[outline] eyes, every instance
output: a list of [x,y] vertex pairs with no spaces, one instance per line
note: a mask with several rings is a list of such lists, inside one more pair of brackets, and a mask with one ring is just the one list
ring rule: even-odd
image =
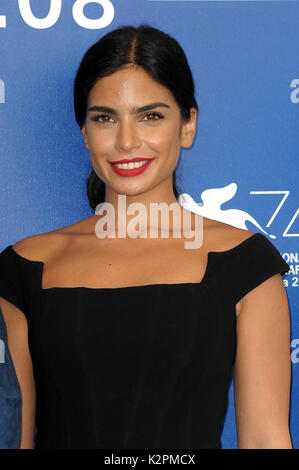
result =
[[[92,121],[103,123],[110,123],[114,122],[114,120],[111,116],[103,114],[99,114],[101,115],[96,115],[91,118]],[[159,113],[155,112],[150,112],[143,117],[143,120],[148,121],[159,121],[159,120],[164,118],[164,116]]]

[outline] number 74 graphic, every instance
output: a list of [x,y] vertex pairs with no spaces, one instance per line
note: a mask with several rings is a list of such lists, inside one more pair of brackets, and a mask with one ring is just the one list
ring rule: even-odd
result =
[[[288,191],[250,191],[250,194],[279,194],[283,195],[283,196],[273,214],[269,220],[266,225],[266,227],[270,227],[270,226],[281,209],[284,204],[290,193],[290,191],[286,190]],[[283,233],[283,237],[298,237],[299,233],[289,233],[289,229],[291,228],[295,221],[299,213],[299,208],[297,208],[297,209]]]

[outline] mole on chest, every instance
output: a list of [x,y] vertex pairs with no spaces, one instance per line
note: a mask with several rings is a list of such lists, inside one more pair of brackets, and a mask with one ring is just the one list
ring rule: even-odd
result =
[[44,289],[51,287],[70,287],[81,286],[97,288],[104,287],[117,287],[161,283],[173,283],[200,282],[206,269],[207,261],[199,251],[187,250],[182,250],[178,246],[171,246],[166,249],[161,246],[145,247],[133,250],[133,245],[120,247],[119,245],[110,245],[99,250],[64,251],[60,256],[45,264],[42,279],[42,285]]

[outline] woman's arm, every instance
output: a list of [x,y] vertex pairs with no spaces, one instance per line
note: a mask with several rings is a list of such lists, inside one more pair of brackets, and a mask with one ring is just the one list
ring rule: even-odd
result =
[[8,346],[15,369],[21,392],[22,403],[21,414],[21,434],[19,446],[20,449],[34,449],[35,413],[35,386],[32,363],[28,343],[28,325],[24,313],[11,303],[0,297],[0,305],[6,325]]
[[239,314],[237,318],[237,348],[233,374],[234,380],[234,393],[237,431],[238,449],[292,449],[292,444],[289,429],[289,407],[291,372],[290,349],[290,317],[287,296],[282,279],[281,274],[276,274],[262,283],[243,297]]

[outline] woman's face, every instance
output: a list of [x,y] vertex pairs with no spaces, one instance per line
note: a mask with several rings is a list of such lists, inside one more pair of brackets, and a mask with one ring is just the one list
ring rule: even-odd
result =
[[[111,75],[97,81],[91,90],[88,97],[86,119],[82,132],[86,145],[90,152],[91,163],[96,173],[106,184],[106,196],[107,188],[120,194],[135,195],[154,188],[159,185],[166,185],[165,187],[172,188],[172,175],[177,165],[181,146],[188,147],[192,145],[196,129],[196,109],[192,108],[190,121],[182,123],[179,107],[169,90],[151,78],[142,67],[127,66]],[[130,169],[116,173],[112,163],[125,159],[131,160],[137,157],[143,160],[151,159],[150,163],[146,165],[144,171],[134,170],[130,173]]]

